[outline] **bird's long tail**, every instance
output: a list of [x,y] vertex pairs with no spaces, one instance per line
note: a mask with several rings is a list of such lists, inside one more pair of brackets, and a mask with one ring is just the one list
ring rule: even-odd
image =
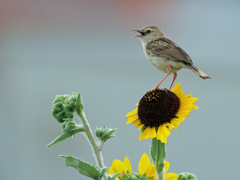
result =
[[199,69],[193,65],[188,65],[189,70],[190,69],[196,74],[203,79],[211,79],[211,78]]

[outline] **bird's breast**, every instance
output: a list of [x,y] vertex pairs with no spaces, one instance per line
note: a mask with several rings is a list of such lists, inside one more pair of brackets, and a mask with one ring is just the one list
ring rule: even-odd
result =
[[170,66],[169,65],[165,59],[161,57],[157,56],[155,56],[151,54],[146,50],[146,46],[147,44],[142,43],[144,53],[147,59],[159,70],[163,72],[168,73],[166,67],[166,66]]
[[169,64],[168,62],[165,58],[149,55],[146,56],[149,61],[159,70],[163,72],[168,73],[166,67],[170,65]]

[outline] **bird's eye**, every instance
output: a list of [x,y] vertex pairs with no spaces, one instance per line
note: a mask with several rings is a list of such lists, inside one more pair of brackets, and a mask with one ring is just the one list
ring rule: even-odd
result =
[[148,30],[145,32],[149,33],[152,31]]

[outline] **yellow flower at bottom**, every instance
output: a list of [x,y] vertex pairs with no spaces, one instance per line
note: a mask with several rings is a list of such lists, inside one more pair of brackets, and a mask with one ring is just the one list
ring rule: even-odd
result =
[[[140,175],[146,174],[146,176],[150,178],[153,177],[154,180],[157,180],[155,170],[155,165],[152,163],[150,163],[150,159],[146,153],[144,153],[141,158],[138,165],[138,170]],[[122,162],[119,160],[118,159],[113,161],[111,168],[110,166],[107,175],[112,174],[121,173],[120,177],[123,177],[128,171],[128,173],[132,173],[131,165],[129,160],[128,157],[125,157],[124,162]],[[164,169],[165,180],[174,180],[178,178],[178,175],[175,173],[167,173],[168,170],[170,166],[170,164],[168,161],[164,161],[165,164]]]
[[127,124],[132,123],[140,130],[143,131],[139,137],[140,140],[145,139],[151,138],[155,138],[155,137],[163,143],[167,143],[167,137],[172,133],[170,132],[174,127],[175,131],[180,124],[180,123],[184,121],[186,116],[190,116],[189,115],[192,109],[198,109],[195,103],[198,99],[184,93],[180,86],[179,82],[171,91],[165,89],[161,89],[157,90],[156,89],[148,91],[143,97],[137,105],[138,107],[131,112],[129,112],[126,116],[128,119]]
[[111,174],[122,173],[121,176],[122,178],[124,174],[128,171],[130,173],[132,173],[131,165],[129,160],[128,157],[125,157],[124,160],[124,162],[123,162],[119,160],[118,159],[113,161],[112,164],[111,168],[110,166],[107,174]]

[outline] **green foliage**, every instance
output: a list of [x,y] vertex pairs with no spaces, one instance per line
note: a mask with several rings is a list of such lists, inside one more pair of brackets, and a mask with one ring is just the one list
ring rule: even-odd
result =
[[145,175],[147,174],[143,174],[139,179],[140,180],[153,180],[153,178],[149,178]]
[[122,174],[120,173],[118,173],[116,174],[112,176],[113,175],[108,175],[107,178],[107,180],[117,180],[119,178],[116,178]]
[[180,173],[178,179],[176,180],[197,180],[197,178],[194,174],[186,172],[182,173]]
[[81,97],[80,92],[79,92],[77,96],[76,107],[78,113],[79,115],[84,108]]
[[47,148],[53,145],[70,137],[71,137],[77,133],[82,132],[84,131],[83,127],[81,127],[77,126],[73,120],[68,118],[66,118],[62,124],[62,134],[56,138],[50,143],[45,147]]
[[145,174],[142,175],[134,172],[132,173],[127,173],[129,172],[125,173],[123,177],[120,177],[117,179],[122,180],[153,180],[153,177],[147,177],[147,175]]
[[114,131],[117,129],[110,129],[104,125],[103,127],[99,128],[96,129],[95,133],[97,138],[98,138],[103,142],[104,142],[109,139],[115,136]]
[[86,176],[95,180],[101,180],[102,177],[106,171],[106,168],[101,168],[93,166],[86,162],[82,161],[81,160],[76,158],[72,156],[64,156],[62,155],[60,156],[65,158],[65,163],[67,167],[69,166],[74,168],[78,170],[81,174]]
[[155,166],[157,172],[160,173],[160,171],[162,171],[164,167],[164,160],[166,155],[165,148],[165,144],[163,143],[161,143],[161,141],[155,138],[153,138],[151,144],[151,149],[150,147],[151,155],[151,156],[154,162]]
[[69,118],[73,119],[73,112],[76,111],[79,115],[83,109],[83,104],[81,100],[80,91],[78,94],[73,92],[71,96],[67,95],[57,95],[54,100],[52,104],[52,112],[51,110],[52,115],[56,118],[59,123],[63,123],[65,120],[63,119]]
[[72,118],[72,116],[71,116],[65,112],[64,107],[64,106],[66,102],[67,98],[69,98],[69,95],[57,95],[54,100],[52,104],[52,112],[51,110],[52,115],[56,118],[59,123],[63,123],[65,121],[62,119],[68,118]]

